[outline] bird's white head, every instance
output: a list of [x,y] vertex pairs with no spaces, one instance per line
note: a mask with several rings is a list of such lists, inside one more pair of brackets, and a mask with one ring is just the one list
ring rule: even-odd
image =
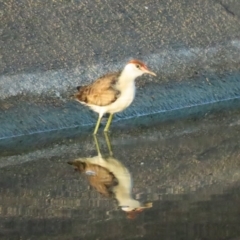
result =
[[146,73],[151,75],[156,76],[156,74],[148,69],[148,68],[143,62],[139,60],[134,59],[130,61],[129,61],[126,66],[125,65],[124,72],[125,72],[129,75],[130,75],[134,78],[136,78]]

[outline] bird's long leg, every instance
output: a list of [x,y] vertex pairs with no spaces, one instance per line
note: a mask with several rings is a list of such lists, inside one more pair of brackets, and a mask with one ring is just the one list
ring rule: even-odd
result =
[[94,136],[97,132],[101,121],[102,116],[100,115],[99,115],[95,128],[93,135],[94,133]]
[[107,132],[104,132],[105,138],[109,152],[109,153],[111,157],[113,155],[111,145],[111,141],[110,140]]
[[94,137],[94,139],[97,151],[98,155],[101,156],[101,154],[98,142],[96,135],[92,136]]
[[113,116],[112,112],[109,117],[105,128],[104,127],[104,132],[108,132],[110,126]]

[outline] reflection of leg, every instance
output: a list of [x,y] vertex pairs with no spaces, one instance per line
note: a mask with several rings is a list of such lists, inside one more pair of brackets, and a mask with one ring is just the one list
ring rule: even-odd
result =
[[94,133],[92,134],[96,134],[98,130],[101,120],[102,116],[99,115],[95,128]]
[[108,135],[107,132],[104,132],[105,138],[109,152],[110,156],[112,156],[113,155],[111,145],[111,143]]
[[108,119],[106,126],[104,130],[104,132],[107,132],[109,129],[113,116],[113,114],[111,113]]
[[98,142],[96,135],[92,136],[94,137],[94,139],[97,151],[98,155],[102,155],[101,154]]

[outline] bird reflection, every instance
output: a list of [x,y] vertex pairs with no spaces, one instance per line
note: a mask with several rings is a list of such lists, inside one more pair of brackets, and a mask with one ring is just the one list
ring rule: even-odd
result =
[[147,208],[151,208],[153,203],[142,203],[132,197],[132,180],[131,175],[127,168],[119,161],[115,158],[113,156],[112,150],[108,135],[105,133],[105,139],[108,147],[109,153],[108,157],[103,157],[100,151],[98,141],[96,136],[94,136],[95,143],[98,155],[93,157],[85,158],[79,158],[75,160],[67,163],[74,166],[75,170],[86,175],[90,185],[95,189],[101,194],[106,197],[111,197],[116,199],[120,208],[127,213],[127,217],[131,219],[135,218],[138,214]]

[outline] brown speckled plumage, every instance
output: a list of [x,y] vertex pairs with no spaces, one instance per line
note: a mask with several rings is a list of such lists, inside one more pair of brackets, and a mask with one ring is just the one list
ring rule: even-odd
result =
[[78,92],[75,96],[78,101],[83,102],[87,104],[91,104],[99,106],[105,106],[110,104],[117,100],[118,96],[119,97],[120,93],[115,87],[117,81],[119,76],[120,76],[121,72],[116,72],[118,73],[113,73],[107,74],[97,79],[96,81],[91,84],[86,86],[78,87]]

